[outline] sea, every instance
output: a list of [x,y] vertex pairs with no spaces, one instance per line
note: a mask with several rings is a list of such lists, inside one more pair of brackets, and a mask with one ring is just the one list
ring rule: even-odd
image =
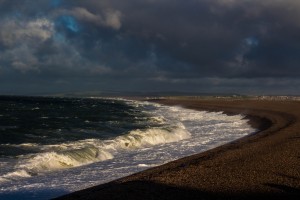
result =
[[169,106],[143,101],[136,101],[117,98],[97,98],[93,97],[85,98],[41,97],[0,96],[0,199],[50,199],[79,190],[104,183],[184,157],[205,151],[245,136],[256,131],[248,124],[244,115],[227,115],[220,112],[211,112],[191,110],[178,106]]

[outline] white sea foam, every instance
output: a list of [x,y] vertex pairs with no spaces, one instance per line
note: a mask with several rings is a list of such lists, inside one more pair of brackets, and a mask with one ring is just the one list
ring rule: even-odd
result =
[[166,123],[166,119],[164,117],[160,116],[154,116],[150,118],[151,121],[152,119],[152,121],[157,123],[162,124]]
[[40,146],[36,143],[24,143],[20,144],[17,144],[19,145],[13,144],[9,145],[9,146],[20,147],[26,148],[27,147],[31,148],[32,147],[36,147]]
[[[115,154],[125,151],[129,151],[135,149],[149,147],[160,144],[175,142],[188,138],[191,136],[189,132],[185,130],[185,127],[181,124],[174,127],[152,128],[144,130],[134,130],[125,135],[117,137],[114,139],[110,140],[88,139],[70,143],[66,143],[55,145],[40,145],[39,148],[47,152],[30,155],[32,156],[19,162],[16,168],[18,172],[23,171],[28,173],[26,174],[37,175],[48,171],[81,166],[96,162],[113,159]],[[24,143],[16,146],[21,147],[38,147],[37,144]],[[9,178],[8,173],[2,176],[2,178]],[[26,176],[18,176],[21,177],[28,177]]]
[[[103,183],[155,166],[183,157],[207,150],[242,137],[255,131],[247,123],[243,115],[228,116],[220,112],[201,112],[179,107],[171,107],[147,102],[143,103],[132,101],[127,101],[127,103],[133,106],[142,108],[147,114],[151,116],[150,119],[160,125],[159,127],[137,130],[133,130],[124,135],[108,140],[90,139],[53,145],[36,145],[43,153],[35,154],[25,158],[20,162],[16,164],[14,172],[23,172],[23,179],[19,179],[18,182],[6,181],[4,185],[0,186],[1,191],[6,192],[18,190],[27,191],[35,191],[35,195],[40,190],[51,190],[47,198],[55,197],[53,191],[73,191]],[[18,176],[8,176],[13,174],[6,173],[6,176],[0,176],[0,184],[2,179],[9,180],[15,180]],[[36,174],[43,174],[39,176],[32,176]],[[57,170],[63,168],[69,168],[64,170]],[[56,170],[54,174],[50,172]],[[27,174],[31,176],[26,178]],[[63,193],[57,193],[56,196]]]
[[100,151],[95,148],[86,148],[82,149],[74,150],[60,153],[54,152],[41,153],[28,160],[23,163],[19,164],[18,168],[24,169],[31,174],[37,174],[41,172],[50,171],[66,168],[81,166],[81,165],[93,163],[93,162],[105,160],[113,158],[113,156],[109,153],[104,151]]
[[20,178],[27,178],[32,176],[25,170],[21,169],[22,170],[17,170],[6,174],[0,177],[0,183],[2,183],[13,180],[18,180]]

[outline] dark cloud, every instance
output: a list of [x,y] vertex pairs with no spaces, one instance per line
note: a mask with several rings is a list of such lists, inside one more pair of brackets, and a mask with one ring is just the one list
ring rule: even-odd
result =
[[[299,32],[298,23],[295,19],[299,10],[299,5],[293,1],[215,1],[186,1],[183,3],[180,1],[148,1],[145,3],[133,3],[125,8],[132,11],[127,17],[128,29],[132,32],[139,36],[154,42],[175,58],[192,65],[191,75],[204,76],[217,76],[240,77],[260,76],[259,71],[266,76],[265,71],[268,72],[268,77],[277,76],[281,74],[285,76],[292,75],[299,75],[297,54],[299,54],[297,42],[300,40],[295,37]],[[255,44],[248,43],[250,38],[256,38]],[[286,73],[286,67],[293,69]],[[123,25],[126,26],[126,20]],[[291,32],[294,36],[290,36]]]
[[300,2],[292,0],[251,0],[189,0],[185,1],[175,0],[130,0],[126,1],[114,0],[40,0],[34,1],[0,0],[0,71],[1,83],[0,92],[5,93],[11,89],[11,93],[35,91],[46,91],[51,92],[85,90],[158,90],[173,90],[203,92],[209,92],[274,93],[298,93],[300,70],[299,24]]

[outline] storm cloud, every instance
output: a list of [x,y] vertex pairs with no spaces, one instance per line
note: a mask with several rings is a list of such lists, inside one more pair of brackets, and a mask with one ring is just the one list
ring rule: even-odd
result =
[[52,93],[59,92],[99,90],[138,91],[175,91],[262,94],[299,94],[300,80],[300,26],[299,22],[300,2],[293,0],[188,0],[86,0],[38,0],[34,1],[0,0],[0,93],[7,93]]

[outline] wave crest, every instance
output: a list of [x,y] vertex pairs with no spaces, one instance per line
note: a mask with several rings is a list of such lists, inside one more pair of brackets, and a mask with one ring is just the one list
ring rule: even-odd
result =
[[47,152],[37,154],[27,159],[22,160],[16,168],[18,170],[11,174],[7,174],[1,177],[0,178],[11,179],[14,177],[26,177],[39,174],[44,172],[57,170],[67,168],[76,167],[114,158],[114,155],[125,150],[129,151],[133,149],[148,147],[161,144],[175,142],[192,137],[190,134],[181,123],[176,126],[172,127],[151,128],[143,130],[134,130],[125,135],[117,137],[111,140],[105,140],[91,139],[83,140],[71,143],[65,143],[58,145],[48,145],[40,146],[40,148]]
[[143,130],[137,130],[131,131],[128,135],[117,137],[114,142],[114,146],[116,147],[129,148],[135,148],[151,146],[161,144],[175,142],[185,139],[189,138],[191,136],[189,132],[183,128],[176,127],[172,128],[154,128]]

